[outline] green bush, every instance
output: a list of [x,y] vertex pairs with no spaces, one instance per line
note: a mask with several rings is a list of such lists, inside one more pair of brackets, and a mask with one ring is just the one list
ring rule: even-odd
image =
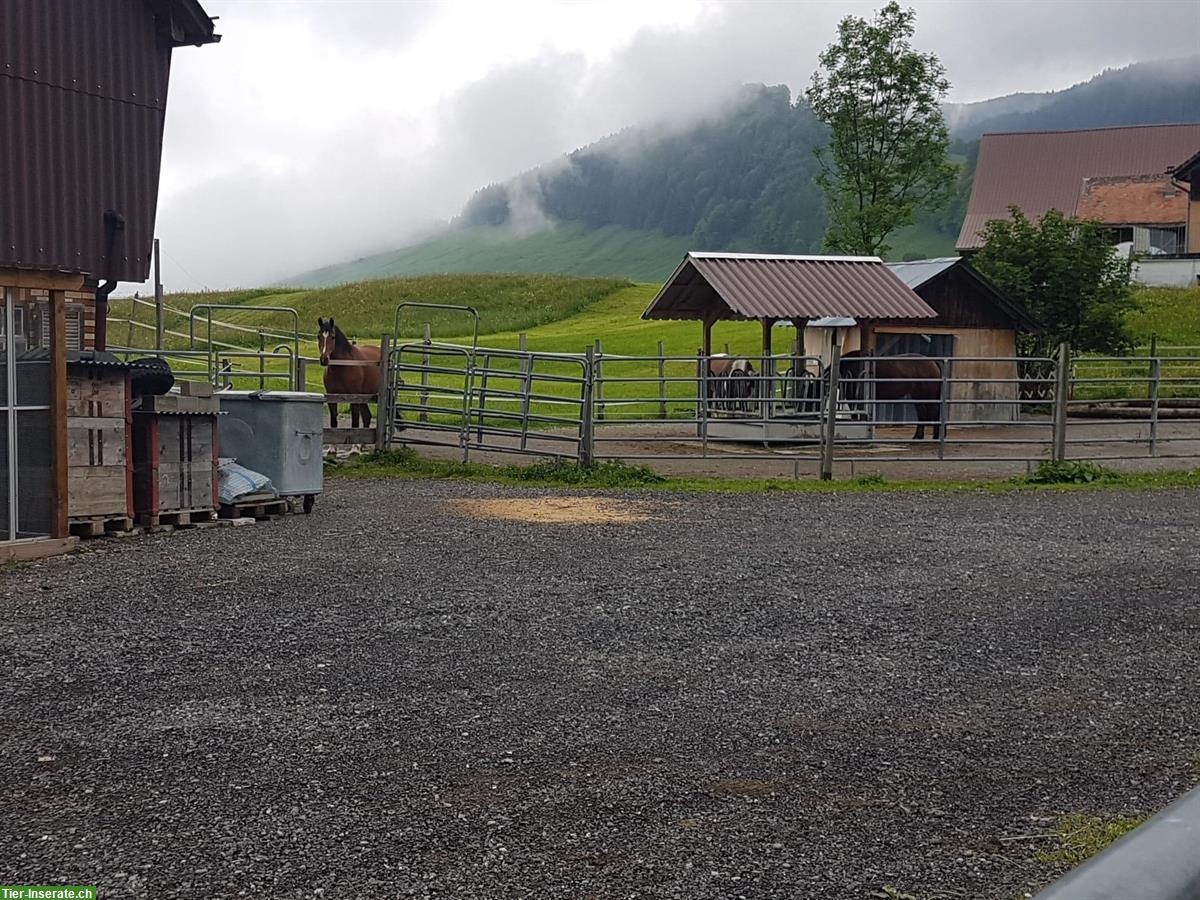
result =
[[1019,479],[1025,484],[1084,484],[1115,480],[1120,477],[1118,473],[1094,463],[1081,461],[1044,461],[1038,465],[1037,470]]

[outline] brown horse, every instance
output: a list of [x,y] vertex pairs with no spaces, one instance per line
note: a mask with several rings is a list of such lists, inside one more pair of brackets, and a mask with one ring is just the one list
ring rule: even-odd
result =
[[[873,360],[876,401],[893,402],[907,399],[914,404],[918,422],[914,435],[914,440],[923,440],[926,423],[932,425],[932,437],[936,440],[941,437],[941,411],[942,373],[941,364],[934,359],[918,354],[904,354]],[[838,378],[863,379],[870,376],[870,352],[852,351],[842,355]],[[853,385],[852,392],[856,395],[852,399],[863,400],[866,383],[861,381]],[[877,418],[877,413],[872,412],[872,418]]]
[[[381,378],[380,365],[381,352],[379,347],[360,346],[350,341],[331,317],[328,321],[318,318],[318,347],[321,365],[326,367],[323,379],[326,394],[379,394]],[[371,413],[367,403],[354,403],[350,404],[352,427],[359,428],[360,416],[364,427],[371,427]],[[329,405],[331,428],[338,428],[338,405],[332,401]],[[340,361],[362,361],[373,365],[335,365]]]

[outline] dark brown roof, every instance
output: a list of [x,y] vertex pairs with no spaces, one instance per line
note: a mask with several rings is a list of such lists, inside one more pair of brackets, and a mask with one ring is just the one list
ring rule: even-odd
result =
[[1172,169],[1172,172],[1176,178],[1189,182],[1194,179],[1195,170],[1200,167],[1200,151],[1198,151],[1182,163]]
[[1200,149],[1200,123],[1188,124],[1140,126],[1073,131],[985,134],[981,139],[975,175],[967,211],[957,243],[959,250],[980,247],[979,233],[988,220],[1008,217],[1008,207],[1015,204],[1030,218],[1038,218],[1052,208],[1074,216],[1085,177],[1161,174]]
[[[215,41],[211,21],[195,0],[107,0],[103,3],[72,0],[5,0],[0,7],[0,111],[0,266],[74,273],[138,282],[147,278],[155,216],[170,61],[174,46]],[[107,210],[114,210],[125,222],[109,256],[105,225]]]
[[690,252],[642,315],[646,319],[792,319],[802,321],[819,317],[888,318],[931,318],[937,314],[876,257],[796,256]]

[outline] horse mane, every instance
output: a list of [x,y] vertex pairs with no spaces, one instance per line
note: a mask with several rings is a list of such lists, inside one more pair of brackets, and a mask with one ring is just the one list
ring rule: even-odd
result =
[[349,351],[353,344],[352,343],[332,318],[328,321],[333,330],[335,342],[335,350],[340,351]]

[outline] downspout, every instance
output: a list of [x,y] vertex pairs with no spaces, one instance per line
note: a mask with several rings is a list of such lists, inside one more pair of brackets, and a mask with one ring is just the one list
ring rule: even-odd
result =
[[105,240],[106,247],[105,254],[106,268],[105,281],[96,288],[95,297],[95,351],[100,352],[107,350],[107,309],[108,297],[119,282],[111,276],[113,265],[113,256],[117,234],[125,229],[125,218],[118,212],[109,208],[104,214]]

